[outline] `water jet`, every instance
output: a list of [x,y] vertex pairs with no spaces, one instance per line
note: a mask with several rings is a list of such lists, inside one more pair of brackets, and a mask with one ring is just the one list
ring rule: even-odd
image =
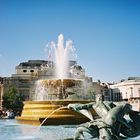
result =
[[[54,77],[50,79],[38,79],[38,81],[36,81],[36,88],[34,95],[34,99],[31,101],[25,101],[24,104],[23,110],[21,116],[16,118],[19,123],[38,125],[42,124],[43,125],[54,125],[75,124],[80,124],[89,121],[90,119],[79,113],[68,109],[61,106],[67,106],[68,104],[75,103],[87,103],[92,101],[90,100],[85,100],[83,96],[87,96],[83,93],[85,87],[82,87],[82,84],[85,79],[85,77],[79,77],[79,75],[71,70],[70,71],[69,64],[70,60],[74,60],[76,59],[75,48],[74,48],[71,40],[66,41],[66,44],[64,48],[64,38],[62,34],[60,34],[58,38],[58,42],[57,44],[53,42],[52,42],[47,45],[48,53],[48,59],[49,61],[54,63]],[[74,64],[73,68],[77,68],[76,64]],[[44,122],[45,118],[47,118],[46,121],[45,120]]]

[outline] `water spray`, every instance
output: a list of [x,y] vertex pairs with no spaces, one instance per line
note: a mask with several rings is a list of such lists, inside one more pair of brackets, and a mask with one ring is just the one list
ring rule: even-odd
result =
[[63,106],[59,108],[58,108],[50,113],[42,122],[39,126],[40,127],[44,124],[47,119],[57,111],[61,109],[66,109],[67,108],[68,110],[68,106]]

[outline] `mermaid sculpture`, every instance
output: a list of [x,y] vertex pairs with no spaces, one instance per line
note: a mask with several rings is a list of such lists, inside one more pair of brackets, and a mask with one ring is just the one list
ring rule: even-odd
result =
[[[78,140],[85,139],[84,135],[84,131],[85,132],[89,133],[92,137],[93,138],[97,138],[100,140],[120,140],[135,137],[139,135],[140,135],[140,119],[139,112],[133,111],[131,105],[125,102],[123,102],[118,105],[117,105],[112,102],[103,101],[102,95],[97,95],[96,98],[96,102],[97,103],[93,102],[86,104],[70,104],[69,103],[68,108],[78,112],[80,113],[82,110],[86,110],[89,111],[89,109],[94,109],[97,114],[98,118],[97,118],[79,126],[76,130],[74,138],[74,140]],[[124,117],[126,114],[130,116],[131,121],[126,120]]]

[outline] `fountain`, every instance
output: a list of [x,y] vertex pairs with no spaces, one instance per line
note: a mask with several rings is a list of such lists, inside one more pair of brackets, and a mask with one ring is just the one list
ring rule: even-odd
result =
[[[62,34],[60,34],[58,38],[58,42],[57,45],[53,42],[52,42],[47,45],[48,53],[48,61],[53,62],[54,62],[55,66],[54,67],[55,71],[54,73],[54,77],[50,79],[39,79],[36,83],[36,88],[35,92],[34,101],[28,101],[24,102],[24,107],[21,116],[16,118],[17,119],[19,123],[23,123],[35,125],[53,125],[74,124],[81,124],[81,123],[89,121],[89,118],[86,117],[77,112],[75,112],[65,107],[69,104],[78,103],[86,103],[91,102],[80,97],[84,96],[85,95],[79,95],[82,93],[76,92],[70,89],[77,89],[80,91],[84,91],[81,86],[85,78],[81,79],[72,76],[69,69],[69,61],[75,59],[76,55],[75,54],[75,50],[72,44],[72,41],[70,40],[67,41],[65,47],[64,46],[64,38]],[[46,119],[47,117],[47,121],[43,121]]]

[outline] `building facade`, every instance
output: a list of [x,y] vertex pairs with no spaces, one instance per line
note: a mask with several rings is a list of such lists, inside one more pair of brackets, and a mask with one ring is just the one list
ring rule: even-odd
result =
[[120,82],[110,85],[110,94],[115,102],[116,101],[118,100],[119,101],[124,100],[129,102],[134,106],[132,107],[136,110],[140,110],[139,108],[140,106],[140,77],[130,77],[127,79],[121,80]]
[[[30,100],[30,95],[34,94],[35,90],[34,86],[36,81],[40,79],[53,79],[55,76],[55,66],[53,62],[42,60],[30,60],[26,62],[22,62],[17,66],[15,68],[15,74],[11,74],[13,75],[10,77],[4,77],[3,80],[3,93],[4,93],[12,87],[15,87],[20,94],[24,97],[24,100]],[[87,78],[88,80],[91,79],[85,76],[85,71],[81,66],[77,65],[77,62],[75,61],[69,61],[69,77],[72,78],[83,79]]]
[[[32,100],[34,95],[35,95],[36,86],[35,85],[37,81],[37,80],[44,79],[54,79],[55,77],[55,67],[54,63],[50,61],[40,60],[30,60],[26,62],[22,62],[17,66],[15,68],[15,74],[11,74],[13,75],[10,77],[3,77],[2,92],[4,93],[10,89],[11,87],[15,87],[20,94],[24,97],[24,100]],[[82,88],[82,93],[80,90],[80,94],[81,98],[86,92],[86,99],[91,99],[91,100],[95,99],[96,94],[103,94],[105,100],[111,100],[110,95],[110,94],[108,91],[108,85],[105,83],[101,83],[100,81],[96,82],[93,82],[92,78],[85,75],[85,69],[84,69],[79,65],[78,65],[76,61],[69,61],[69,70],[68,72],[69,78],[76,79],[78,79],[84,81],[82,86],[84,87],[84,91]]]

